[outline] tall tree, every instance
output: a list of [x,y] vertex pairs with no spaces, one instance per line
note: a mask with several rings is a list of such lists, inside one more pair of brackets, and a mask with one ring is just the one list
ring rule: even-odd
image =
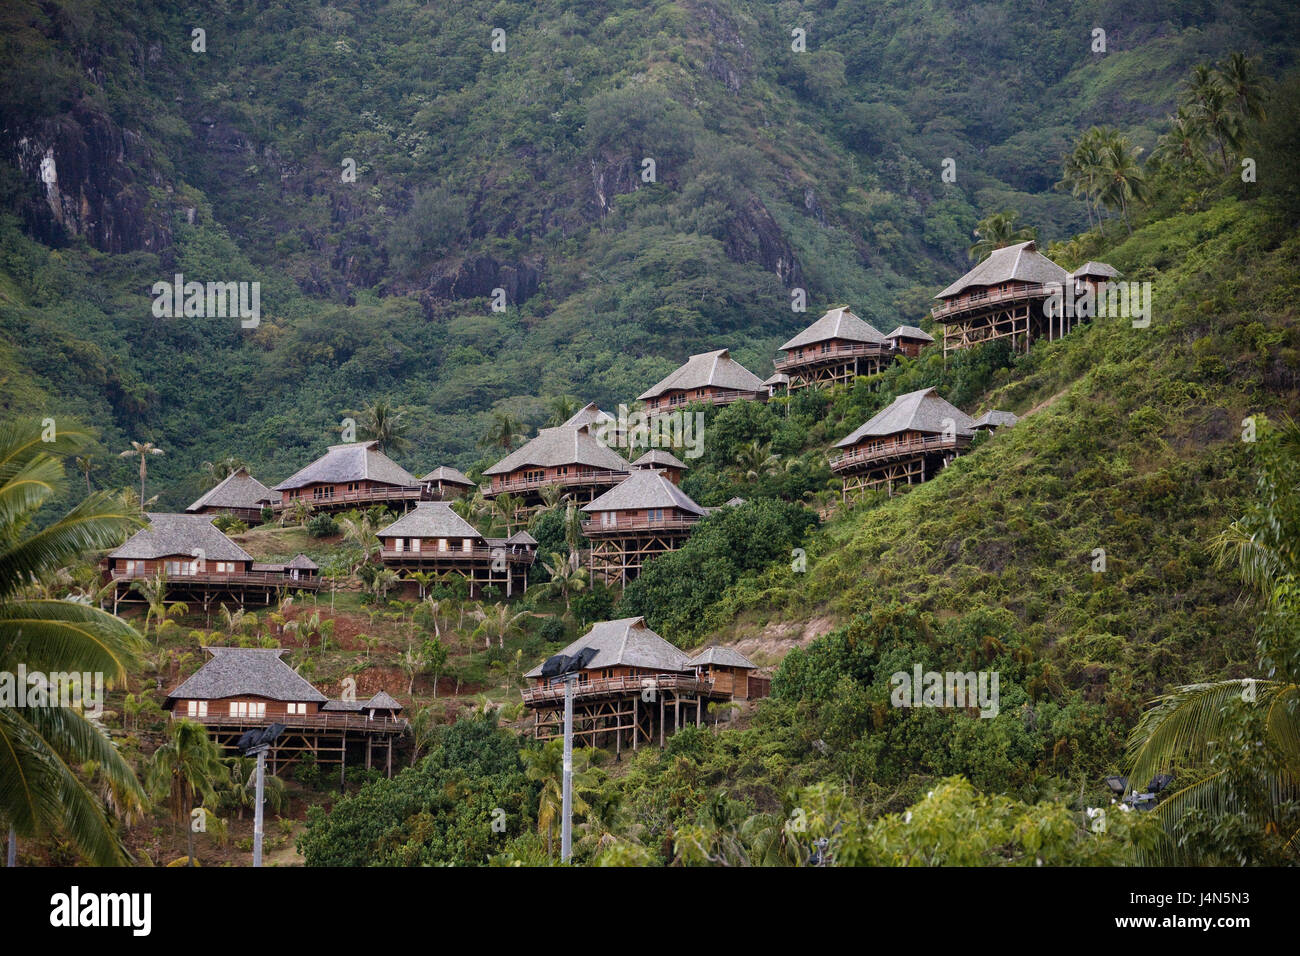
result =
[[186,719],[170,721],[167,732],[168,739],[153,753],[146,776],[147,787],[160,799],[166,799],[174,822],[186,827],[188,866],[195,866],[194,831],[191,814],[197,797],[206,805],[216,804],[218,786],[229,785],[229,769],[221,760],[220,748],[211,740],[202,724]]
[[361,410],[345,412],[348,416],[356,418],[358,435],[364,440],[377,441],[379,450],[387,454],[398,453],[407,449],[411,445],[407,433],[410,425],[402,420],[406,410],[395,406],[385,399],[379,399],[372,402],[367,402]]
[[485,447],[493,447],[509,451],[516,443],[525,440],[524,427],[522,422],[508,412],[501,410],[492,411],[488,428],[481,443]]
[[139,457],[140,490],[139,494],[141,507],[145,507],[146,500],[145,493],[145,485],[147,473],[147,461],[150,456],[158,456],[164,454],[163,449],[157,447],[151,442],[137,442],[131,441],[132,448],[119,453],[119,457],[124,458]]
[[974,233],[977,241],[969,247],[968,253],[973,260],[981,261],[997,249],[1036,238],[1037,231],[1030,227],[1017,227],[1015,223],[1019,213],[1014,211],[1005,211],[991,214],[977,224]]
[[[127,532],[143,525],[138,515],[125,508],[121,497],[102,492],[88,495],[66,515],[37,530],[32,522],[39,509],[63,488],[63,458],[83,451],[90,443],[90,435],[65,425],[52,441],[44,441],[38,421],[0,425],[0,671],[15,673],[21,661],[28,670],[47,673],[101,672],[111,686],[123,682],[142,649],[142,639],[132,626],[94,606],[30,595],[31,583],[86,555],[118,545]],[[144,794],[134,774],[108,737],[77,708],[68,706],[0,707],[0,821],[15,837],[30,838],[61,832],[91,863],[120,866],[127,856],[102,803],[73,769],[91,760],[127,803],[143,804]]]

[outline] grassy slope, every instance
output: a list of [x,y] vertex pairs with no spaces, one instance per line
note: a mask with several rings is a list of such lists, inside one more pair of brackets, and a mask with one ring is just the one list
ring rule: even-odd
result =
[[[1013,610],[1031,640],[1075,684],[1122,674],[1131,694],[1146,695],[1176,681],[1246,673],[1253,659],[1251,611],[1236,603],[1239,589],[1231,573],[1215,569],[1206,543],[1236,515],[1250,489],[1250,446],[1241,441],[1240,422],[1248,414],[1296,409],[1300,347],[1295,320],[1297,238],[1276,241],[1246,204],[1227,203],[1205,212],[1178,216],[1140,231],[1106,256],[1131,278],[1154,280],[1155,311],[1150,329],[1133,329],[1126,320],[1102,319],[1055,344],[1041,343],[989,397],[988,406],[1033,413],[926,484],[896,498],[868,503],[829,523],[812,548],[806,577],[780,567],[761,581],[743,582],[716,608],[715,623],[723,634],[736,635],[755,622],[789,626],[826,617],[836,620],[898,600],[945,617],[989,605]],[[1091,572],[1095,548],[1106,550],[1107,571]]]

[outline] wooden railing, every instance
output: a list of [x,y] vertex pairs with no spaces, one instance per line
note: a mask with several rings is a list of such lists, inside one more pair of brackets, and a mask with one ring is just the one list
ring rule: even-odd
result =
[[444,551],[435,549],[423,549],[419,551],[406,550],[398,551],[394,549],[382,548],[380,552],[381,560],[390,561],[412,560],[427,563],[436,563],[485,562],[494,560],[497,552],[501,552],[508,563],[532,563],[535,554],[522,551],[513,551],[508,547],[496,548],[476,546],[468,552],[459,547]]
[[768,396],[767,388],[762,388],[754,391],[742,390],[720,390],[707,395],[689,398],[682,398],[674,403],[667,398],[647,400],[646,411],[649,414],[680,410],[693,403],[715,404],[728,404],[740,400],[766,400]]
[[802,355],[790,355],[775,361],[775,370],[783,372],[793,368],[804,367],[821,363],[864,357],[879,358],[892,358],[898,354],[898,350],[885,345],[873,343],[857,343],[846,346],[837,346],[825,351],[818,350],[814,346],[812,351]]
[[335,492],[329,495],[316,496],[309,493],[289,498],[287,502],[280,500],[273,501],[271,505],[273,511],[280,511],[291,507],[300,500],[316,507],[328,506],[336,503],[401,501],[420,500],[431,496],[424,486],[386,486],[364,490]]
[[[640,693],[652,687],[657,691],[664,690],[692,693],[708,693],[712,690],[713,681],[691,675],[667,673],[659,674],[601,678],[580,682],[575,687],[575,698],[626,693]],[[525,704],[563,700],[565,693],[563,681],[547,685],[525,688],[522,693]]]
[[[314,590],[320,587],[319,578],[291,578],[287,572],[250,571],[241,573],[224,573],[206,572],[165,575],[166,584],[179,586],[189,583],[204,584],[263,585],[308,590]],[[110,577],[115,581],[130,580],[156,580],[157,572],[113,570]]]
[[353,730],[374,733],[403,733],[410,724],[406,718],[380,718],[370,719],[359,713],[320,713],[309,715],[270,714],[260,717],[210,713],[204,716],[189,717],[184,713],[172,712],[172,720],[187,719],[208,726],[266,727],[272,723],[279,723],[290,729],[331,730]]
[[1045,285],[1034,285],[1005,291],[973,293],[944,301],[932,307],[932,316],[941,322],[944,317],[957,313],[980,309],[986,306],[1007,302],[1046,297],[1054,290]]
[[926,452],[961,448],[970,444],[970,438],[966,436],[949,437],[940,435],[890,442],[875,448],[862,449],[830,458],[829,464],[832,472],[856,465],[887,460],[894,457],[904,456]]
[[630,531],[645,530],[649,531],[662,530],[688,530],[701,520],[698,516],[664,518],[656,520],[641,517],[633,518],[619,516],[616,524],[608,524],[598,519],[590,519],[582,521],[582,530],[584,535],[588,536],[604,534],[614,534]]
[[630,475],[630,465],[628,472],[603,469],[589,469],[585,471],[574,471],[569,474],[560,476],[546,476],[538,478],[525,478],[521,477],[499,480],[494,478],[492,483],[484,493],[487,497],[520,491],[536,490],[545,487],[563,487],[577,485],[600,484],[618,484]]

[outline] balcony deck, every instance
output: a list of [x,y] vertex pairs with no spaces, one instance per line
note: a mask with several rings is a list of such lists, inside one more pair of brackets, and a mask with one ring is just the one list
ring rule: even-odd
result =
[[639,533],[652,533],[660,531],[688,531],[702,519],[698,517],[689,518],[667,518],[654,521],[642,518],[633,519],[621,517],[615,525],[605,524],[598,519],[587,519],[582,521],[582,531],[585,537],[611,537]]
[[972,315],[997,306],[1045,298],[1058,290],[1041,284],[1006,291],[974,293],[944,301],[932,307],[931,313],[936,322],[953,322],[958,315]]
[[442,564],[453,566],[477,563],[489,563],[493,561],[498,551],[503,552],[506,563],[529,564],[533,562],[535,554],[512,551],[508,548],[496,548],[477,546],[468,551],[458,548],[445,551],[431,550],[412,551],[383,548],[380,552],[381,561],[390,562],[397,562],[435,566]]
[[[282,587],[292,590],[316,590],[320,588],[320,577],[292,579],[287,573],[258,571],[235,574],[208,572],[168,575],[165,580],[168,585],[177,587],[193,585],[230,586]],[[109,575],[113,581],[155,580],[158,573],[114,571]]]
[[484,496],[490,498],[499,494],[538,491],[545,487],[601,486],[605,485],[612,486],[625,480],[630,473],[630,464],[629,471],[624,472],[602,469],[591,469],[566,475],[537,478],[512,478],[493,482],[484,492]]
[[778,372],[787,372],[793,369],[806,368],[827,364],[835,364],[860,358],[883,359],[891,359],[899,355],[899,350],[872,343],[860,343],[848,346],[838,346],[829,350],[816,352],[812,354],[800,356],[788,356],[775,360],[775,367]]
[[[667,673],[660,674],[601,678],[580,683],[575,686],[575,700],[588,700],[604,697],[610,698],[623,697],[634,694],[638,695],[651,686],[657,691],[726,697],[731,695],[722,693],[715,693],[712,681],[690,675]],[[564,683],[554,683],[540,687],[527,687],[522,692],[524,704],[535,707],[564,701],[565,692]]]
[[231,730],[241,730],[263,728],[273,723],[279,723],[291,730],[353,732],[386,735],[399,735],[405,733],[409,726],[409,722],[406,718],[384,719],[370,719],[359,714],[343,713],[321,713],[309,715],[287,715],[281,714],[258,717],[238,716],[223,714],[210,714],[200,717],[179,716],[173,712],[171,719],[188,719],[209,727]]
[[316,496],[311,494],[303,494],[296,498],[292,498],[286,503],[282,500],[274,500],[271,504],[273,512],[279,512],[299,501],[304,501],[316,508],[327,507],[338,504],[369,504],[404,501],[432,500],[432,495],[422,486],[390,486],[365,490],[339,492],[329,495]]
[[832,472],[840,472],[856,467],[869,466],[926,453],[962,449],[970,444],[971,438],[964,436],[949,437],[943,436],[927,436],[923,438],[890,443],[874,449],[865,449],[847,453],[831,458],[829,463]]

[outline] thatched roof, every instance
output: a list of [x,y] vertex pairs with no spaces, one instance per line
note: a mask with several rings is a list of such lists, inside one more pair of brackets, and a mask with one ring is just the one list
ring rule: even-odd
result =
[[1073,278],[1081,278],[1085,276],[1107,278],[1115,278],[1121,275],[1116,269],[1108,264],[1094,261],[1088,261],[1069,274]]
[[421,501],[411,510],[391,524],[377,532],[377,537],[444,538],[465,538],[482,539],[480,532],[455,512],[447,502]]
[[[680,672],[689,670],[688,656],[648,628],[642,616],[595,623],[589,632],[558,653],[570,656],[585,648],[594,648],[598,652],[587,664],[587,670],[618,666],[625,666],[658,671]],[[524,677],[541,677],[541,663],[525,673]]]
[[602,410],[594,403],[588,403],[563,423],[562,427],[597,426],[605,422],[617,422],[616,417]]
[[618,485],[610,489],[582,508],[584,512],[595,513],[607,511],[638,509],[677,508],[692,514],[703,516],[707,513],[676,485],[665,477],[661,471],[646,469],[638,469]]
[[240,467],[186,508],[186,512],[197,512],[204,508],[228,508],[251,509],[260,508],[263,502],[271,499],[271,491],[265,485],[253,478],[246,469]]
[[256,696],[278,701],[307,701],[324,702],[327,698],[280,658],[286,649],[239,648],[235,647],[209,647],[205,648],[212,656],[203,666],[168,695],[168,702],[178,699],[208,700],[245,696]]
[[884,337],[886,340],[895,339],[907,339],[931,343],[935,341],[932,336],[917,327],[908,325],[900,325]]
[[1013,413],[997,410],[990,410],[975,419],[972,425],[972,429],[995,428],[1015,425],[1019,418]]
[[1017,281],[1033,284],[1044,284],[1050,282],[1063,283],[1070,277],[1064,269],[1037,251],[1036,243],[1032,240],[998,249],[962,277],[939,293],[935,298],[944,299],[956,296],[968,288],[989,286],[1008,281]]
[[252,557],[212,524],[215,515],[201,515],[151,513],[146,515],[150,526],[136,532],[120,547],[109,553],[108,558],[149,560],[179,555],[194,555],[195,550],[201,550],[206,561],[253,561]]
[[330,446],[325,454],[272,489],[276,491],[289,490],[319,483],[333,484],[364,480],[402,487],[417,487],[420,481],[377,449],[377,442],[367,441]]
[[759,378],[730,357],[728,348],[692,356],[674,372],[637,397],[642,400],[650,399],[672,390],[688,390],[711,386],[723,389],[743,391],[764,392],[764,385]]
[[689,467],[665,449],[651,449],[632,463],[633,468],[672,468],[685,470]]
[[385,691],[381,689],[368,701],[364,704],[364,708],[368,709],[400,711],[404,708],[399,702]]
[[440,466],[422,477],[420,482],[436,482],[440,481],[444,483],[458,484],[470,487],[475,487],[475,483],[464,474],[455,468],[444,466]]
[[835,447],[846,447],[854,445],[866,438],[891,435],[907,431],[938,434],[944,431],[943,419],[952,418],[957,434],[970,436],[975,420],[939,396],[934,388],[926,388],[899,396],[887,407],[848,436],[836,443]]
[[789,376],[784,373],[776,372],[762,383],[766,386],[775,386],[788,385],[790,381]]
[[505,539],[505,544],[514,545],[536,546],[539,542],[530,534],[524,530],[520,530],[509,537]]
[[884,338],[878,330],[854,314],[846,307],[840,307],[827,312],[804,330],[779,347],[783,351],[834,339],[875,344],[883,344]]
[[560,426],[540,429],[537,436],[484,471],[485,476],[510,473],[525,466],[552,467],[563,465],[584,465],[600,469],[625,472],[629,470],[628,462],[615,451],[599,442],[586,426]]
[[749,669],[758,669],[753,663],[733,648],[715,645],[709,647],[690,659],[689,663],[691,667],[710,665]]
[[318,570],[319,566],[304,554],[298,553],[285,567],[289,569],[304,570]]

